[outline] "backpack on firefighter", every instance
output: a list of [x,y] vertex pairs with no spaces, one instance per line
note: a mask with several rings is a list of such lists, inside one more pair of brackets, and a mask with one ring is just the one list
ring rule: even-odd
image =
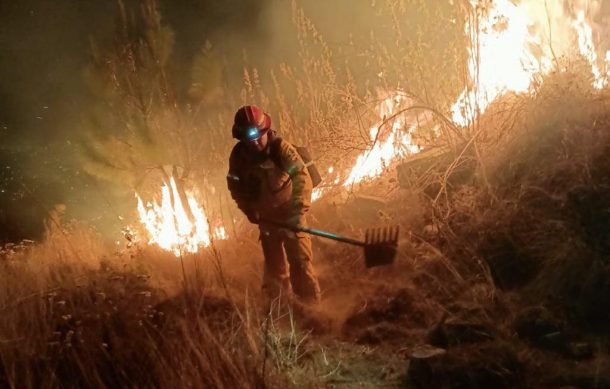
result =
[[[311,178],[313,187],[318,186],[322,180],[321,176],[307,147],[303,146],[299,146],[292,144],[295,148],[305,164],[304,166],[306,167]],[[280,168],[283,168],[281,161],[280,150],[280,146],[282,141],[282,137],[275,137],[272,142],[270,146],[270,158],[274,163],[274,164]]]

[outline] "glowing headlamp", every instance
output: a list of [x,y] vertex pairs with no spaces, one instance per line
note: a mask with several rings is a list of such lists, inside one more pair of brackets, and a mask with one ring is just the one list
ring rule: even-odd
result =
[[258,139],[261,135],[259,131],[256,127],[250,127],[252,128],[248,128],[245,134],[244,139],[244,140],[253,141]]

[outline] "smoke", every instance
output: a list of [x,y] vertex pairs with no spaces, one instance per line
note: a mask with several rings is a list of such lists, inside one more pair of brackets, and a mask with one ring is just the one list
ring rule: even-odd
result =
[[[2,239],[9,240],[35,236],[41,232],[42,220],[55,203],[67,203],[69,216],[90,220],[114,219],[134,208],[133,199],[119,200],[112,187],[105,186],[83,173],[75,157],[74,143],[82,134],[82,120],[95,101],[84,81],[83,72],[90,60],[90,41],[110,42],[115,29],[115,6],[109,8],[107,0],[67,1],[22,0],[18,2],[0,2],[0,44],[4,55],[0,55],[0,126],[2,171],[0,193],[0,226],[4,231],[17,230]],[[193,63],[204,47],[210,48],[210,56],[223,70],[209,73],[205,82],[225,88],[239,89],[242,84],[244,65],[259,69],[263,82],[270,82],[268,70],[284,63],[296,63],[302,50],[299,31],[294,22],[295,8],[302,9],[317,37],[332,49],[331,62],[339,68],[349,68],[353,77],[364,87],[369,80],[378,80],[381,74],[389,84],[398,85],[397,80],[419,81],[421,75],[408,73],[400,67],[408,58],[392,58],[391,48],[403,48],[424,36],[429,47],[422,57],[430,63],[446,61],[439,53],[445,53],[448,47],[461,47],[463,30],[454,5],[449,1],[415,7],[409,2],[336,0],[322,4],[317,0],[302,0],[295,2],[284,0],[186,0],[180,1],[158,0],[163,22],[173,30],[175,37],[172,60],[177,91],[183,103],[188,102],[193,79]],[[530,15],[537,15],[536,28],[545,29],[549,41],[540,45],[551,45],[558,55],[568,52],[573,37],[563,36],[567,16],[584,6],[598,37],[607,36],[610,1],[553,1],[523,0],[520,5],[531,8]],[[380,47],[388,48],[387,59],[398,61],[395,74],[379,67],[375,50]],[[435,23],[451,24],[453,29],[434,30]],[[137,9],[139,0],[124,0],[129,9]],[[451,60],[465,62],[462,57]],[[458,53],[465,56],[465,48]]]
[[[84,81],[83,72],[89,62],[90,41],[110,42],[115,29],[116,3],[109,6],[108,0],[66,1],[25,0],[17,2],[0,2],[0,71],[0,136],[2,141],[0,151],[1,170],[0,181],[0,230],[4,231],[1,241],[12,241],[40,236],[42,232],[42,221],[56,203],[67,203],[69,216],[89,220],[116,219],[128,206],[117,201],[113,188],[105,187],[82,172],[75,158],[74,144],[82,135],[82,120],[94,100]],[[255,41],[261,34],[258,19],[266,0],[223,1],[195,0],[177,2],[162,0],[160,4],[164,20],[176,33],[175,59],[176,73],[188,75],[193,56],[206,39],[230,30],[235,37],[243,36]],[[185,89],[189,76],[178,78],[181,87]],[[138,0],[126,1],[128,7],[137,8]]]
[[[118,231],[119,217],[134,210],[133,198],[120,197],[114,188],[84,174],[75,156],[75,145],[83,135],[83,120],[96,101],[84,80],[84,71],[90,61],[90,43],[110,44],[116,28],[116,4],[109,8],[107,0],[63,1],[24,0],[0,3],[0,45],[7,54],[0,57],[0,135],[2,139],[2,160],[6,165],[0,201],[2,209],[0,220],[4,231],[15,230],[4,241],[39,236],[44,218],[57,202],[67,204],[67,216],[93,221],[102,229]],[[375,62],[373,43],[388,47],[397,44],[397,23],[406,34],[412,34],[425,18],[448,16],[442,13],[417,15],[417,9],[398,9],[400,2],[358,2],[339,0],[322,5],[316,0],[287,1],[283,0],[233,0],[220,2],[211,0],[158,1],[163,22],[173,30],[175,43],[172,54],[172,71],[181,103],[188,103],[193,79],[193,63],[204,47],[210,47],[212,61],[218,61],[223,71],[208,73],[204,83],[235,91],[242,87],[244,66],[258,69],[264,82],[269,82],[269,70],[282,64],[299,62],[301,33],[295,25],[295,9],[301,9],[315,31],[314,37],[332,48],[331,63],[345,70],[348,66],[356,80],[364,85],[366,80],[376,79],[381,72]],[[432,54],[438,46],[451,45],[451,40],[429,34],[437,39],[429,49]],[[137,12],[140,0],[123,0],[127,9]],[[448,3],[439,8],[451,9]],[[396,20],[399,13],[405,20]],[[412,38],[403,36],[405,43]],[[304,104],[302,110],[310,109]]]

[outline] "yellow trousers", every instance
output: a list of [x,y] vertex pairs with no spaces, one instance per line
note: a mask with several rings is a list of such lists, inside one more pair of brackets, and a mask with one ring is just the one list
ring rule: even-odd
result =
[[317,302],[320,298],[320,289],[318,281],[312,262],[313,255],[310,235],[303,233],[296,233],[283,229],[261,225],[261,240],[265,262],[264,271],[263,288],[268,295],[273,298],[281,294],[290,294],[290,290],[301,300],[307,302]]

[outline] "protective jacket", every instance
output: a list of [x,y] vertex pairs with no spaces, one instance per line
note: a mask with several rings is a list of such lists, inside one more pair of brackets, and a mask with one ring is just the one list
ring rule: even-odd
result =
[[320,301],[320,288],[312,262],[313,255],[310,236],[301,232],[295,234],[264,222],[265,219],[283,222],[291,221],[306,226],[305,214],[310,206],[312,187],[311,177],[300,155],[294,146],[280,138],[276,138],[271,134],[268,147],[263,153],[254,152],[242,142],[237,143],[231,153],[229,162],[228,185],[232,198],[236,201],[237,205],[247,216],[256,211],[262,218],[259,228],[261,233],[260,238],[265,259],[265,269],[263,279],[263,288],[270,297],[275,298],[291,291],[304,301]]
[[248,149],[246,145],[240,142],[235,145],[231,153],[229,161],[229,171],[227,176],[228,188],[239,209],[248,214],[253,211],[257,211],[264,217],[280,219],[306,214],[311,202],[312,182],[304,162],[294,146],[283,139],[270,137],[269,142],[279,142],[275,146],[278,158],[271,158],[268,151],[272,148],[272,143],[267,148],[267,152],[257,154]]

